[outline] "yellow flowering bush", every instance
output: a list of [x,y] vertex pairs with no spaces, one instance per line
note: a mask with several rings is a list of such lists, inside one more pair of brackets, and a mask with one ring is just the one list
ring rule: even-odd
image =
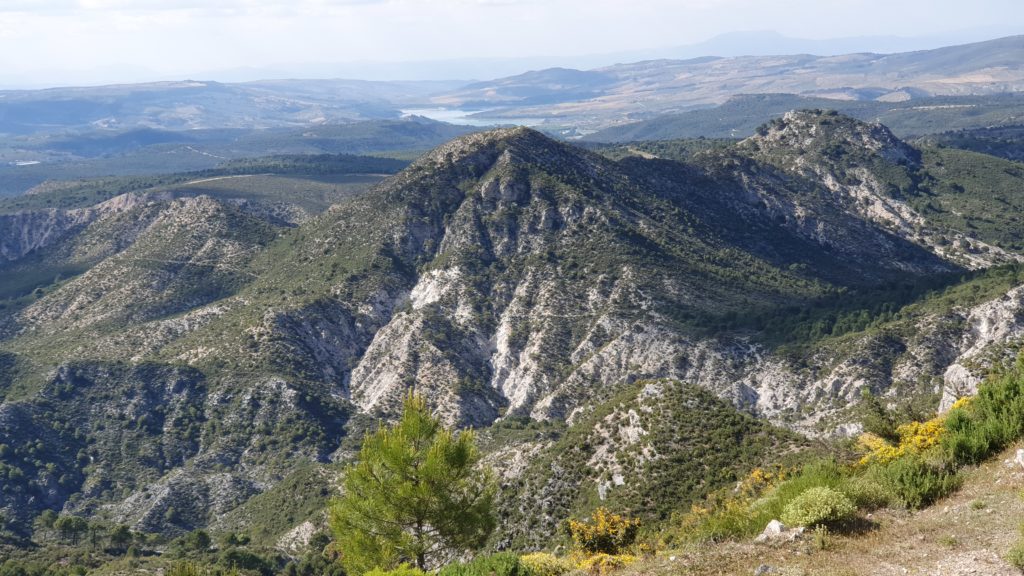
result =
[[543,553],[537,552],[520,557],[520,563],[528,576],[560,576],[568,572],[575,570],[577,566],[571,561],[567,559],[558,557],[548,553]]
[[865,433],[860,435],[857,441],[857,448],[865,455],[859,460],[859,465],[867,465],[873,462],[886,463],[896,459],[901,455],[898,447],[894,446],[884,439],[877,435],[872,433]]
[[578,548],[586,554],[602,554],[615,555],[628,548],[635,541],[640,525],[640,520],[636,518],[629,518],[613,513],[602,507],[594,512],[591,522],[578,521],[570,519],[567,524],[567,530]]
[[973,401],[973,396],[966,396],[960,398],[953,403],[950,410],[964,409],[971,405]]
[[900,448],[904,450],[919,453],[939,444],[945,429],[944,419],[936,418],[925,422],[912,422],[902,425],[897,428],[900,439]]
[[858,463],[863,466],[876,462],[882,464],[888,463],[908,454],[919,454],[940,444],[945,430],[945,420],[942,416],[923,422],[912,422],[902,425],[897,428],[899,443],[894,445],[874,434],[866,433],[860,436],[857,443],[860,450],[865,454]]
[[758,467],[754,469],[740,482],[736,491],[739,495],[751,497],[756,496],[762,493],[767,489],[787,479],[791,471],[781,467],[777,467],[773,469],[767,469]]
[[636,562],[637,557],[625,554],[616,555],[601,553],[586,557],[580,562],[577,567],[582,570],[593,576],[604,576],[620,568],[627,566]]

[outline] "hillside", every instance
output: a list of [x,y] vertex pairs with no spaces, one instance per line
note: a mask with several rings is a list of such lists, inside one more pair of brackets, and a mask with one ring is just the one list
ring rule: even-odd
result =
[[0,197],[20,195],[45,182],[132,176],[144,177],[190,171],[211,170],[249,158],[285,155],[372,154],[410,159],[435,146],[474,130],[417,117],[399,119],[373,120],[292,128],[199,129],[179,130],[145,128],[101,129],[7,138],[0,142]]
[[923,51],[892,54],[850,54],[839,56],[787,55],[769,56],[705,57],[686,60],[654,60],[617,65],[586,71],[558,69],[540,71],[469,86],[431,97],[436,106],[491,109],[476,115],[485,119],[517,118],[543,118],[554,124],[598,129],[625,122],[718,105],[735,95],[778,93],[830,99],[896,102],[930,96],[988,95],[1019,91],[1024,78],[1020,63],[1024,60],[1024,36],[1014,36],[990,41]]
[[968,473],[961,488],[951,496],[920,512],[885,510],[872,514],[862,529],[845,534],[834,534],[825,540],[807,538],[791,543],[763,544],[748,542],[731,542],[718,545],[666,550],[655,558],[620,571],[622,575],[714,574],[745,576],[760,570],[764,573],[834,576],[923,574],[1009,576],[1021,573],[1004,559],[1018,538],[1020,516],[1024,507],[1019,491],[1024,472],[1013,460],[1016,449],[1011,449]]
[[[1024,98],[1014,93],[988,96],[955,96],[915,97],[900,101],[888,101],[827,98],[789,94],[747,94],[732,96],[721,105],[612,126],[584,136],[583,140],[593,142],[619,142],[680,139],[685,138],[743,138],[753,135],[757,127],[793,109],[831,109],[866,122],[880,122],[903,138],[940,133],[963,128],[969,134],[984,127],[1012,125],[1024,116]],[[941,141],[948,141],[949,136],[943,136]],[[977,151],[992,153],[985,149]]]
[[984,128],[953,130],[922,139],[925,144],[936,146],[944,146],[962,149],[995,156],[1020,162],[1024,160],[1024,126],[1018,125],[995,126]]
[[396,118],[403,103],[419,101],[428,94],[452,85],[441,82],[373,82],[354,80],[286,80],[234,83],[193,80],[142,84],[55,88],[40,90],[0,90],[0,134],[19,135],[58,133],[98,128],[109,130],[146,128],[164,130],[241,128],[245,129],[319,125],[371,119]]
[[[329,467],[350,459],[363,430],[396,412],[404,392],[414,386],[447,423],[480,428],[491,459],[504,461],[503,524],[494,542],[532,545],[551,537],[563,519],[608,501],[654,522],[720,488],[776,453],[798,453],[814,438],[836,438],[856,429],[861,390],[931,408],[972,391],[986,370],[1007,362],[1024,333],[1020,177],[1009,160],[912,146],[884,128],[827,111],[788,113],[741,142],[699,151],[683,161],[627,155],[616,161],[520,127],[460,136],[373,185],[238,173],[243,178],[158,183],[113,196],[103,185],[63,207],[25,206],[4,216],[0,274],[46,271],[4,301],[0,314],[0,444],[7,445],[0,507],[15,538],[28,538],[35,517],[49,508],[151,533],[155,547],[199,527],[250,532],[268,547],[307,521],[314,530],[329,487]],[[293,503],[283,496],[291,486],[308,486],[312,495]],[[709,430],[677,422],[713,423]],[[995,204],[1010,208],[989,217]]]

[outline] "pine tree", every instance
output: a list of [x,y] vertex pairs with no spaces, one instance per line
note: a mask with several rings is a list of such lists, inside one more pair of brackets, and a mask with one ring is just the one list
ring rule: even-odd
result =
[[465,551],[481,547],[495,526],[492,510],[495,487],[492,474],[478,466],[480,458],[473,432],[466,430],[456,433],[447,429],[430,412],[423,398],[410,393],[405,400],[401,419],[393,427],[382,426],[364,439],[358,461],[346,469],[343,495],[331,506],[331,523],[347,574],[360,575],[374,568],[392,569],[403,563],[411,563],[424,570],[439,566]]

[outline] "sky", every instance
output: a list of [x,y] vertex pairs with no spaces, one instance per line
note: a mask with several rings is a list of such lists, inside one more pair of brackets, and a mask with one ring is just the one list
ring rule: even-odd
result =
[[[226,79],[259,74],[398,76],[438,77],[480,73],[479,67],[435,66],[429,61],[503,59],[510,65],[586,63],[579,56],[647,51],[651,54],[676,46],[700,43],[720,34],[748,30],[771,30],[790,37],[817,39],[869,36],[972,40],[1024,32],[1024,0],[701,0],[0,0],[0,86],[61,85],[182,78]],[[368,63],[429,62],[403,68]],[[364,63],[359,68],[340,63]]]

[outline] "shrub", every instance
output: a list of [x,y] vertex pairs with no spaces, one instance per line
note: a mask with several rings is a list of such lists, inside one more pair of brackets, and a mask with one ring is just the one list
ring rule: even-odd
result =
[[558,557],[547,553],[534,553],[520,557],[520,562],[525,576],[560,576],[577,568],[572,562],[567,559]]
[[1008,552],[1005,557],[1008,563],[1021,570],[1024,570],[1024,539],[1016,543]]
[[409,566],[408,564],[403,564],[391,570],[384,570],[380,568],[375,568],[364,574],[364,576],[427,576],[427,573],[414,567]]
[[587,557],[578,564],[578,568],[594,576],[604,576],[616,570],[634,563],[638,559],[634,556],[630,555],[615,555],[600,553]]
[[842,492],[848,496],[859,509],[873,510],[889,506],[899,500],[882,473],[881,467],[873,466],[862,471],[862,473],[852,477],[842,485]]
[[827,527],[823,525],[818,525],[811,532],[813,546],[816,550],[823,551],[829,549],[832,544],[832,536]]
[[185,550],[205,551],[210,547],[212,540],[208,533],[202,530],[195,530],[182,537],[181,545]]
[[602,507],[596,510],[590,523],[578,521],[570,519],[567,524],[567,530],[578,548],[588,554],[600,554],[615,555],[632,545],[636,538],[640,525],[640,520],[636,518],[629,518],[613,513]]
[[492,554],[480,555],[465,563],[451,563],[439,571],[438,576],[523,576],[525,572],[517,555],[507,552]]
[[939,417],[923,422],[913,421],[896,427],[897,444],[892,444],[882,437],[869,433],[862,434],[858,440],[858,447],[866,454],[860,461],[860,465],[867,465],[875,462],[884,464],[897,459],[907,454],[920,454],[940,444],[946,432],[945,418]]
[[264,574],[275,574],[275,567],[272,561],[261,556],[245,550],[234,548],[236,549],[229,549],[221,553],[220,558],[220,563],[230,569],[254,571]]
[[987,458],[1024,434],[1024,355],[1021,355],[1016,368],[1005,374],[992,378],[980,386],[976,398],[962,405],[956,403],[946,417],[945,424],[949,432],[943,442],[943,446],[957,464],[975,464]]
[[950,493],[959,487],[960,480],[956,473],[943,466],[928,462],[923,456],[911,454],[884,465],[882,473],[893,492],[904,507],[911,509],[921,508]]
[[209,572],[203,569],[199,564],[190,562],[179,562],[171,566],[165,573],[168,576],[204,576]]
[[982,432],[980,424],[975,422],[964,409],[953,409],[947,416],[947,427],[949,431],[943,443],[943,447],[953,461],[962,464],[979,462],[995,450],[990,434]]
[[682,518],[675,534],[685,541],[717,541],[729,538],[752,536],[761,531],[770,520],[780,517],[789,503],[810,488],[821,487],[840,488],[845,482],[846,475],[844,469],[831,460],[818,460],[806,464],[794,473],[778,473],[771,482],[763,482],[754,490],[746,490],[744,486],[753,486],[760,483],[744,481],[738,495],[726,490],[712,495],[703,506],[695,505]]
[[812,526],[844,520],[854,514],[856,508],[852,501],[844,494],[828,487],[815,487],[807,490],[791,501],[784,510],[780,520],[789,525]]

